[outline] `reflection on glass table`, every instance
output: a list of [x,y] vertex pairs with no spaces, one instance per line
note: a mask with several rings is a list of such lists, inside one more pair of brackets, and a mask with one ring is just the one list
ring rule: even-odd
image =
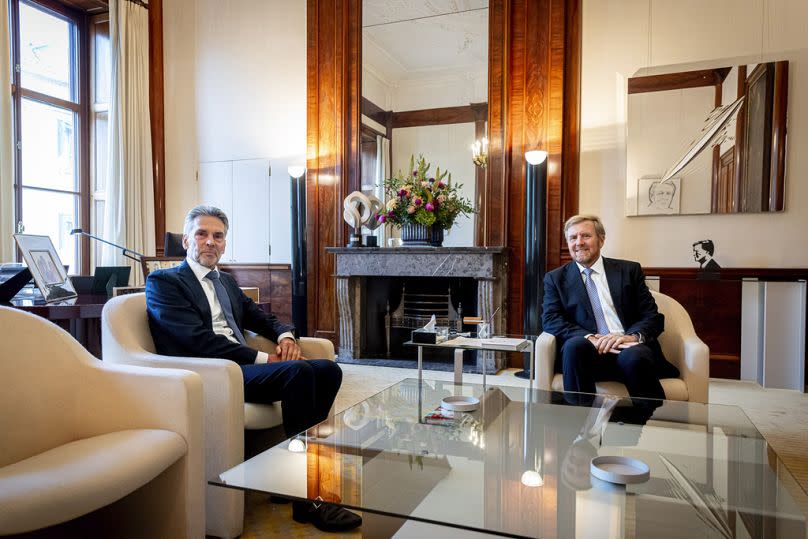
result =
[[[799,508],[808,498],[739,407],[638,399],[629,400],[510,387],[493,387],[407,379],[361,402],[293,439],[282,443],[221,474],[211,484],[302,499],[321,499],[364,512],[363,536],[375,536],[380,519],[375,514],[400,517],[395,526],[411,529],[423,523],[511,536],[550,537],[800,537],[806,534],[805,513]],[[639,459],[650,467],[650,478],[642,484],[620,485],[600,481],[590,475],[590,460],[597,455],[621,455]],[[479,409],[439,422],[434,413],[443,397],[460,394],[479,397]]]

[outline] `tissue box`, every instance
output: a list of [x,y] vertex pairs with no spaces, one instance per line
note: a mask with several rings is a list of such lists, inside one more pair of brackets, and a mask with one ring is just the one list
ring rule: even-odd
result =
[[436,328],[436,331],[433,332],[422,329],[412,330],[412,342],[426,344],[438,344],[447,340],[448,338],[448,328]]

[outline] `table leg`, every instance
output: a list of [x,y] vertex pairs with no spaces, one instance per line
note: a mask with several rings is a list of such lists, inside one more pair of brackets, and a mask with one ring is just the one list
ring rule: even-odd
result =
[[528,373],[529,383],[529,389],[533,390],[532,389],[533,385],[534,373],[534,362],[535,344],[529,349],[529,369]]
[[422,380],[422,366],[423,352],[423,348],[422,346],[418,346],[418,355],[417,357],[418,361],[417,365],[418,371],[418,375],[419,387],[420,387]]
[[454,383],[457,385],[462,385],[463,353],[463,349],[454,349]]

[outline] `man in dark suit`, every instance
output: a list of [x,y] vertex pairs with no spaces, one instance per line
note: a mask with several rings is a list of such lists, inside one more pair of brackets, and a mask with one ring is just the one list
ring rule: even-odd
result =
[[657,338],[664,329],[664,316],[660,313],[646,284],[640,265],[635,262],[601,257],[601,249],[605,240],[605,230],[599,218],[591,215],[576,215],[565,223],[564,232],[573,261],[548,273],[544,278],[543,329],[557,338],[556,372],[563,373],[565,391],[595,393],[595,382],[601,380],[615,380],[623,382],[632,396],[664,399],[665,395],[659,379],[678,376],[678,370],[665,359]]
[[[149,323],[157,353],[165,355],[222,358],[231,360],[239,364],[243,373],[245,401],[259,403],[281,402],[284,428],[288,436],[292,436],[326,419],[342,381],[342,371],[334,361],[303,358],[292,328],[282,323],[274,316],[266,314],[244,294],[230,275],[218,271],[217,264],[225,250],[229,219],[220,209],[208,206],[197,206],[188,213],[184,226],[183,245],[187,251],[187,258],[179,267],[151,272],[145,285]],[[362,522],[358,516],[338,507],[321,504],[316,508],[296,503],[292,513],[296,521],[313,523],[325,531],[341,531],[358,526]],[[272,356],[247,346],[243,334],[244,330],[251,330],[277,343],[277,352]]]

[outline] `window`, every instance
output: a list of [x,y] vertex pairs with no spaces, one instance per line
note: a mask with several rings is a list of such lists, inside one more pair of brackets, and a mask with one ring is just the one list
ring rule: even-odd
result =
[[17,148],[15,164],[15,207],[18,231],[50,236],[63,262],[69,264],[71,273],[87,273],[90,258],[81,254],[79,236],[69,235],[73,228],[89,228],[89,148],[87,81],[86,17],[48,0],[8,0],[10,7],[12,50],[13,102]]

